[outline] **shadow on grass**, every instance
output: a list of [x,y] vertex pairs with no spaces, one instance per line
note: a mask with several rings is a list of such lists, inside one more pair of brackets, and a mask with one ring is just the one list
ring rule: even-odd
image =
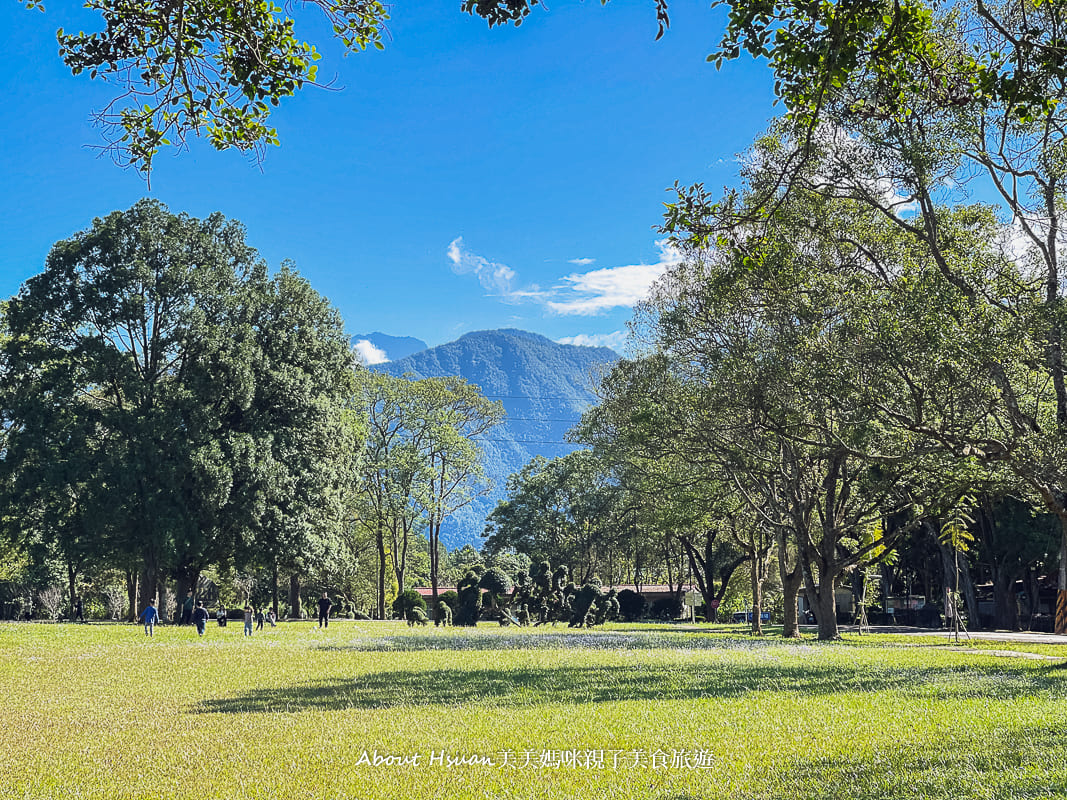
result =
[[[775,765],[761,774],[763,783],[734,798],[772,798],[793,797],[808,800],[985,800],[997,798],[1067,797],[1067,774],[1061,766],[1067,758],[1067,727],[1024,726],[984,733],[981,737],[961,735],[957,738],[929,738],[917,743],[911,733],[899,743],[862,757],[843,754]],[[661,800],[707,800],[708,794],[665,794]]]
[[455,668],[435,670],[396,670],[364,674],[350,679],[333,678],[307,684],[251,690],[235,696],[205,700],[195,710],[200,713],[261,713],[479,704],[500,707],[710,698],[737,698],[756,692],[816,696],[887,692],[913,697],[1003,699],[1067,693],[1064,681],[1041,670],[1002,670],[980,667],[900,669],[872,667],[844,671],[831,665],[706,665],[698,669],[687,665],[643,665],[580,667]]
[[1061,767],[1067,756],[1067,728],[1047,726],[1025,726],[994,731],[977,738],[964,736],[954,741],[928,741],[920,745],[902,743],[900,747],[863,758],[844,755],[814,759],[783,770],[776,789],[787,794],[800,791],[811,800],[884,800],[888,798],[919,798],[953,800],[996,797],[1063,797],[1067,790],[1067,775]]

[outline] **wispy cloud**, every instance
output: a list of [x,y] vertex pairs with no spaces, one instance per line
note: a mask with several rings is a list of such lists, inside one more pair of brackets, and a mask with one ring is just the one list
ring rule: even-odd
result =
[[640,264],[600,269],[584,273],[574,273],[563,278],[564,284],[557,289],[556,298],[546,302],[547,308],[560,315],[595,315],[620,307],[631,307],[646,298],[651,287],[668,269],[679,264],[682,259],[682,254],[665,240],[655,242],[660,254],[658,262],[651,264]]
[[388,362],[390,360],[385,351],[377,347],[368,340],[363,339],[354,343],[353,348],[358,358],[367,366]]
[[606,334],[583,334],[557,339],[557,343],[561,344],[592,347],[607,347],[619,351],[623,350],[627,342],[627,335],[625,331],[621,330]]
[[492,261],[465,249],[462,237],[457,237],[449,245],[446,251],[454,272],[461,275],[474,274],[490,295],[511,303],[518,303],[543,297],[544,293],[535,285],[523,288],[514,288],[517,272],[505,264]]
[[[653,283],[669,269],[682,261],[681,253],[665,240],[656,241],[660,257],[653,265],[645,263],[600,269],[563,276],[560,283],[550,289],[542,289],[536,284],[517,286],[517,272],[507,265],[495,262],[468,250],[460,236],[449,244],[446,253],[456,274],[474,274],[490,295],[512,304],[536,303],[559,315],[597,315],[616,308],[628,308],[645,299]],[[569,262],[585,267],[594,262],[594,258],[575,258]]]

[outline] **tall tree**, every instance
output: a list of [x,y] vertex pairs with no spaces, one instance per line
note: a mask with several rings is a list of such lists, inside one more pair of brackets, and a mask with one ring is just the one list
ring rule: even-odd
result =
[[425,388],[425,412],[431,425],[425,453],[428,465],[427,524],[432,595],[431,613],[436,622],[438,605],[438,584],[440,576],[441,527],[452,514],[471,503],[475,497],[488,492],[491,488],[484,476],[483,451],[478,440],[503,420],[504,412],[502,403],[487,400],[477,387],[456,377],[421,381]]
[[[63,446],[66,475],[57,472],[47,485],[66,487],[72,518],[121,560],[133,555],[142,563],[142,598],[151,599],[164,579],[176,578],[180,597],[195,584],[203,566],[231,558],[280,517],[291,522],[326,501],[326,483],[293,453],[307,447],[323,471],[336,457],[332,403],[347,394],[348,354],[339,316],[287,269],[271,280],[256,252],[245,243],[241,226],[216,214],[203,221],[170,213],[159,203],[144,200],[126,212],[116,212],[51,251],[43,274],[31,279],[7,307],[8,338],[3,351],[4,409],[12,439],[1,464],[6,475],[25,478],[40,467],[41,453]],[[300,338],[311,343],[287,363],[279,350]],[[31,494],[16,494],[14,502],[34,503]],[[302,387],[315,390],[280,397]]]

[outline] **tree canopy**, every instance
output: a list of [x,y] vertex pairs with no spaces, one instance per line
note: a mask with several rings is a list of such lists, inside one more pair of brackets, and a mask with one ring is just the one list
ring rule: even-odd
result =
[[6,306],[2,404],[8,442],[0,466],[7,506],[6,533],[20,539],[43,530],[71,565],[87,548],[121,562],[142,564],[147,598],[161,579],[175,577],[183,589],[193,586],[203,567],[266,551],[272,560],[310,553],[340,520],[337,497],[346,451],[342,409],[351,392],[348,345],[339,314],[287,266],[272,277],[237,225],[216,214],[204,220],[170,214],[160,203],[145,200],[125,212],[116,212],[52,249],[44,272],[29,281]]

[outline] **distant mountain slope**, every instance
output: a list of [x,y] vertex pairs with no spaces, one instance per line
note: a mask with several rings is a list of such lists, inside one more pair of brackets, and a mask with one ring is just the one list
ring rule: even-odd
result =
[[396,361],[417,352],[426,350],[428,346],[425,342],[413,337],[398,337],[388,335],[378,332],[367,334],[357,334],[350,337],[353,344],[365,341],[369,342],[376,349],[383,352],[388,361]]
[[504,485],[509,475],[519,470],[534,454],[552,458],[571,452],[576,447],[565,442],[565,434],[596,399],[592,390],[597,376],[620,357],[610,349],[557,344],[540,335],[520,330],[507,329],[469,333],[453,342],[419,352],[393,362],[378,365],[374,368],[397,376],[409,374],[416,378],[457,375],[480,387],[489,398],[502,401],[508,416],[505,423],[490,433],[485,442],[486,470],[495,485],[492,493],[461,512],[453,523],[442,530],[442,539],[450,550],[468,543],[480,548],[486,516],[503,496]]

